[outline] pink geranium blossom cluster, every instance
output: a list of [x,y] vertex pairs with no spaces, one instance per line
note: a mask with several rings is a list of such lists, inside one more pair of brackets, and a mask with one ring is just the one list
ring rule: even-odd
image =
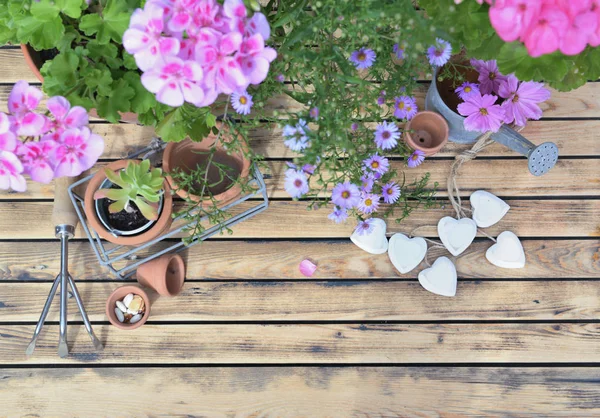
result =
[[143,9],[137,9],[132,15],[129,27],[123,37],[123,44],[126,51],[134,55],[137,65],[143,72],[141,80],[146,89],[155,94],[159,102],[176,107],[188,102],[199,107],[211,105],[220,94],[244,93],[250,84],[257,85],[265,79],[271,63],[276,57],[275,50],[264,45],[270,34],[270,28],[265,15],[255,12],[251,18],[242,0],[226,0],[222,6],[214,0],[148,0]]
[[91,133],[88,127],[88,114],[84,108],[77,106],[72,107],[65,97],[58,96],[50,98],[47,103],[48,112],[44,115],[35,112],[43,96],[41,91],[24,81],[18,81],[9,95],[8,104],[9,114],[0,112],[0,189],[11,189],[18,192],[24,192],[27,188],[24,175],[29,175],[32,180],[43,183],[49,183],[54,177],[75,176],[92,167],[103,152],[104,144],[102,137]]
[[575,55],[581,53],[588,44],[593,47],[600,45],[600,0],[541,0],[537,1],[525,0],[497,0],[490,6],[489,15],[492,25],[503,40],[509,42],[519,40],[523,42],[532,57],[538,57],[558,50],[566,55]]
[[[500,73],[496,64],[495,60],[487,61],[472,59],[471,64],[479,73],[479,84],[465,83],[455,90],[464,101],[458,105],[458,112],[466,118],[464,122],[465,129],[472,131],[485,132],[490,131],[495,132],[499,130],[503,123],[513,123],[518,126],[525,126],[527,119],[537,120],[541,118],[542,111],[538,104],[550,99],[550,91],[541,83],[531,81],[521,82],[512,74],[505,76]],[[469,94],[464,94],[467,87],[471,88]],[[504,99],[499,103],[498,98]]]

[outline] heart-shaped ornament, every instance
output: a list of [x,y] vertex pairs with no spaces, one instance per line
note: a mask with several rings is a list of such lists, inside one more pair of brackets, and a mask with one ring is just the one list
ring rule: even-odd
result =
[[456,257],[466,250],[475,238],[477,231],[477,225],[471,218],[463,218],[459,220],[451,217],[443,217],[438,224],[438,233],[442,242],[448,251]]
[[372,254],[384,254],[388,249],[388,241],[386,237],[386,223],[382,219],[374,218],[373,221],[374,228],[370,234],[360,235],[356,232],[353,233],[350,238],[354,244],[363,250]]
[[451,297],[456,295],[457,281],[457,273],[454,264],[446,257],[440,257],[435,261],[431,267],[422,271],[418,275],[419,283],[428,291],[438,295]]
[[513,233],[509,231],[503,231],[497,238],[497,243],[491,246],[486,252],[486,257],[492,264],[502,268],[524,268],[526,261],[524,250],[518,237]]
[[420,264],[427,252],[427,243],[422,237],[408,238],[405,234],[397,233],[390,238],[389,242],[388,255],[395,268],[402,274],[408,273]]
[[470,198],[470,202],[473,209],[473,219],[479,228],[487,228],[499,222],[506,214],[509,211],[510,207],[506,202],[494,195],[486,191],[479,190],[471,194]]

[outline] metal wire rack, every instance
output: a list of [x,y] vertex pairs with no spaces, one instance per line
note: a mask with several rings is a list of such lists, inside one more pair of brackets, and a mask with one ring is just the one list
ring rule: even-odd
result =
[[[181,234],[196,221],[186,221],[183,214],[174,219],[171,228],[167,232],[155,239],[142,245],[133,247],[113,244],[103,241],[97,233],[88,225],[84,212],[84,199],[76,190],[85,190],[82,186],[91,180],[93,175],[88,176],[76,182],[70,186],[68,192],[84,231],[101,265],[106,267],[118,278],[125,279],[131,277],[139,266],[166,253],[182,251],[207,239],[227,228],[250,218],[267,209],[268,205],[268,199],[266,187],[263,177],[257,166],[253,164],[249,184],[253,190],[241,196],[235,201],[223,206],[220,210],[232,212],[238,211],[222,223],[212,225],[206,228],[203,233],[187,244],[181,240]],[[129,155],[128,158],[157,159],[162,153],[166,144],[155,137],[147,147]],[[204,215],[200,222],[208,222],[208,215]]]

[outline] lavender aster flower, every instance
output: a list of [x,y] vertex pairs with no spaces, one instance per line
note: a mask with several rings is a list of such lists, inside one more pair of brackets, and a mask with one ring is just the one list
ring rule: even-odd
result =
[[328,219],[332,220],[333,221],[337,224],[344,222],[348,217],[348,215],[346,210],[339,207],[335,207],[335,209],[328,215]]
[[363,221],[360,221],[355,229],[355,232],[359,235],[368,235],[372,233],[375,227],[373,218],[370,218]]
[[383,96],[379,96],[377,100],[377,104],[380,106],[383,106],[385,103],[385,97]]
[[415,150],[408,158],[407,164],[409,168],[414,168],[420,165],[425,159],[425,154],[424,152],[419,150]]
[[396,202],[399,198],[401,194],[400,187],[394,182],[390,182],[382,187],[382,191],[383,199],[385,203],[392,204]]
[[381,122],[383,123],[377,125],[375,132],[375,142],[378,147],[383,150],[393,149],[397,144],[400,137],[400,133],[398,131],[398,126],[394,123],[389,123],[386,121]]
[[285,80],[285,78],[283,74],[278,74],[275,78],[277,82],[283,83]]
[[379,154],[375,154],[362,161],[366,168],[372,170],[372,171],[380,174],[384,174],[388,171],[389,167],[389,162],[387,158],[377,155]]
[[364,193],[362,198],[358,205],[358,209],[365,214],[369,214],[378,210],[380,197],[379,195],[374,194]]
[[393,52],[395,53],[397,59],[403,59],[404,50],[400,48],[399,44],[394,44],[393,48]]
[[450,58],[452,51],[452,47],[450,43],[437,37],[435,45],[430,46],[427,51],[427,54],[430,64],[434,66],[442,66],[446,64]]
[[247,115],[250,113],[252,105],[253,105],[252,96],[245,91],[241,92],[242,93],[235,92],[231,94],[231,102],[232,106],[237,113],[243,115]]
[[300,151],[308,147],[309,139],[307,135],[309,130],[304,120],[301,118],[296,126],[286,125],[283,130],[283,135],[285,139],[284,144],[293,151]]
[[358,128],[358,124],[356,123],[352,123],[351,128],[352,131],[356,131]]
[[375,52],[371,49],[365,48],[360,48],[359,50],[352,52],[350,57],[350,61],[354,64],[357,69],[364,69],[368,68],[372,66],[375,60],[376,56]]
[[360,193],[359,189],[356,185],[352,184],[348,181],[337,184],[332,191],[332,195],[331,199],[334,204],[342,208],[347,209],[354,207],[359,203],[360,199]]
[[319,109],[318,107],[314,107],[310,109],[309,113],[310,117],[316,120],[318,120],[319,114]]
[[370,193],[371,192],[374,185],[374,177],[370,174],[366,174],[361,177],[361,191],[366,193]]
[[309,191],[308,181],[306,175],[301,171],[290,169],[285,172],[285,181],[284,186],[286,191],[291,197],[296,198],[300,197],[305,194]]
[[479,93],[479,87],[477,84],[469,82],[464,82],[462,85],[455,89],[455,91],[462,100],[467,100],[465,99],[474,93]]
[[395,105],[394,116],[399,119],[405,119],[409,120],[412,119],[418,110],[415,97],[407,96],[401,96],[395,98]]

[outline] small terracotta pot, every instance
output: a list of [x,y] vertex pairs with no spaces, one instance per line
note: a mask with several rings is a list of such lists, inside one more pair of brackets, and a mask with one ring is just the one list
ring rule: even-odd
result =
[[429,111],[420,111],[405,125],[404,139],[408,146],[415,150],[419,150],[424,152],[427,157],[435,154],[448,142],[449,128],[445,119],[437,113]]
[[[148,320],[150,313],[150,300],[146,292],[139,287],[132,285],[128,285],[117,288],[113,291],[108,298],[106,304],[106,314],[111,324],[120,329],[131,330],[138,328]],[[121,300],[129,293],[141,296],[144,301],[145,307],[145,312],[142,318],[135,324],[120,323],[115,313],[116,301]]]
[[167,254],[145,263],[139,267],[136,273],[136,277],[138,282],[143,285],[152,288],[161,296],[174,296],[180,293],[184,284],[185,274],[185,265],[181,256],[177,254]]
[[[200,202],[201,198],[187,190],[180,189],[172,177],[168,173],[178,170],[189,172],[195,169],[199,165],[208,161],[211,148],[215,142],[217,136],[212,133],[200,142],[193,142],[189,138],[181,142],[168,144],[163,155],[163,169],[167,173],[166,177],[176,194],[183,198],[189,198],[196,202]],[[212,161],[230,167],[233,174],[238,174],[241,180],[247,179],[250,171],[250,161],[241,153],[228,154],[223,146],[227,144],[227,133],[223,133],[218,144]],[[222,206],[236,199],[241,193],[241,188],[239,184],[231,185],[231,183],[222,182],[210,190],[218,204]],[[212,164],[208,174],[208,183],[212,184],[217,182],[219,178],[219,169]]]
[[[85,192],[84,207],[87,220],[100,237],[110,242],[121,245],[140,245],[156,238],[171,227],[172,219],[172,214],[173,206],[171,190],[167,181],[163,182],[164,193],[163,194],[163,207],[154,225],[146,231],[138,235],[130,236],[120,236],[116,237],[109,232],[98,217],[95,206],[94,194],[106,178],[104,169],[98,171],[90,181]],[[125,168],[130,160],[120,160],[109,164],[106,168],[115,171]]]

